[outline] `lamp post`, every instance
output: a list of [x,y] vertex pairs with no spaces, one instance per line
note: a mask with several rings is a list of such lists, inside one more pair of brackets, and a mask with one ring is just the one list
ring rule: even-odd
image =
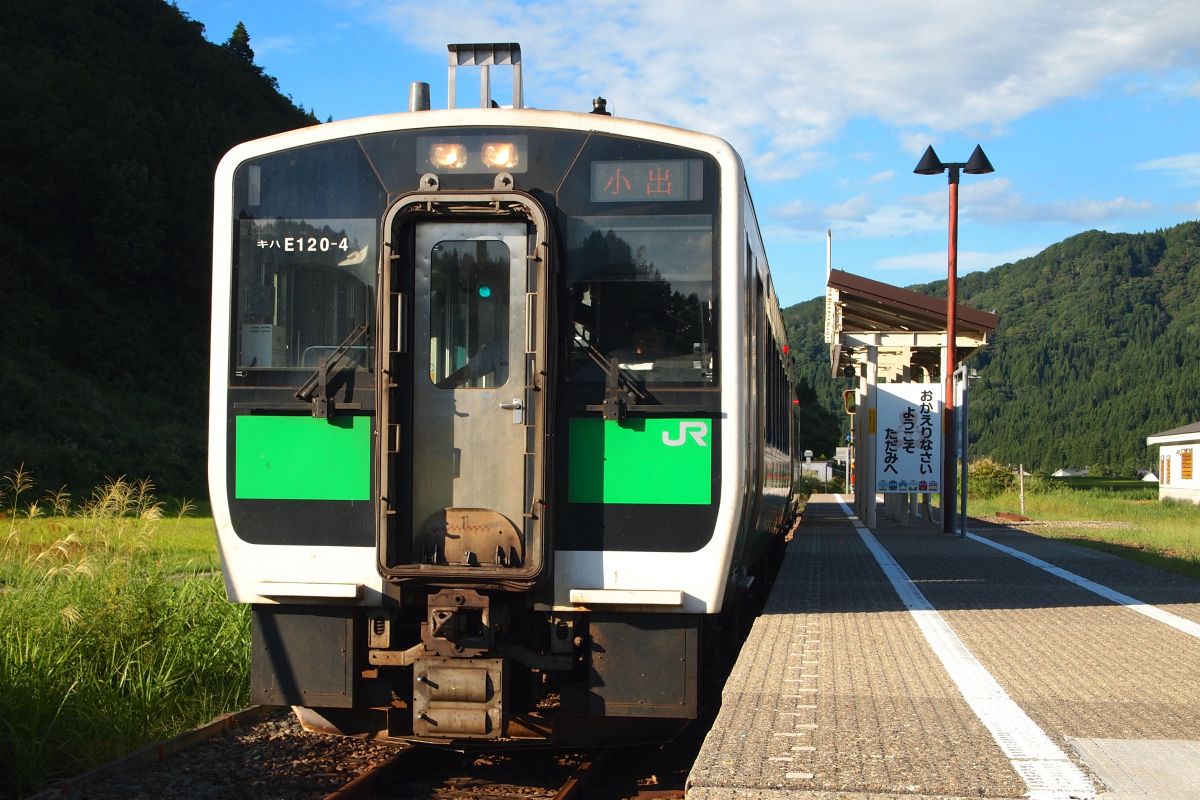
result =
[[955,463],[954,382],[953,376],[956,366],[956,323],[958,204],[958,191],[960,171],[970,174],[987,174],[995,170],[978,144],[967,162],[941,162],[931,145],[927,148],[913,172],[922,175],[935,175],[948,171],[949,201],[948,274],[946,326],[945,409],[943,427],[944,457],[943,462],[943,534],[954,534],[954,512],[956,501]]

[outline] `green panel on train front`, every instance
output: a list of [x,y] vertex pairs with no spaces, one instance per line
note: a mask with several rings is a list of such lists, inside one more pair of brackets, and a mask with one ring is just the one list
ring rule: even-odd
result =
[[619,421],[592,418],[575,418],[570,420],[568,500],[577,503],[700,505],[712,502],[712,421],[707,419],[656,418]]
[[305,500],[370,500],[370,465],[371,419],[366,416],[342,416],[327,420],[304,416],[252,416],[235,417],[235,496],[240,499]]

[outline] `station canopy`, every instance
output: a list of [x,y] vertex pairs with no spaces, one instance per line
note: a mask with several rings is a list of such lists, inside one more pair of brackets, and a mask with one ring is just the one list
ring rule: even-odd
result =
[[[829,271],[826,302],[825,340],[830,347],[830,364],[833,375],[840,376],[865,361],[868,346],[877,348],[880,377],[888,380],[918,379],[913,370],[924,372],[925,380],[939,380],[941,376],[941,353],[944,346],[947,314],[945,300],[834,269]],[[956,360],[961,362],[985,344],[1000,320],[997,315],[962,305],[956,305]]]

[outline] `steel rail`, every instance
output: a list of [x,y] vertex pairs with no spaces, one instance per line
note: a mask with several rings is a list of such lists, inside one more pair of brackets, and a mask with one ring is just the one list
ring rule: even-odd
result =
[[375,797],[381,782],[390,777],[406,763],[417,748],[410,746],[400,746],[396,753],[369,768],[347,783],[325,796],[324,800],[364,800]]
[[[385,783],[412,758],[412,754],[421,751],[420,747],[405,747],[389,758],[369,768],[341,787],[326,795],[323,800],[366,800],[387,795],[388,788]],[[614,748],[605,748],[588,754],[580,762],[555,794],[553,800],[573,800],[602,769]],[[475,784],[464,796],[482,796],[481,785]],[[460,792],[452,792],[457,797]]]

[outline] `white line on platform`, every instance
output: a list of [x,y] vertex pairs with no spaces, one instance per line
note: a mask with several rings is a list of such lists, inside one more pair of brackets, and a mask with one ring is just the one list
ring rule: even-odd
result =
[[1089,779],[1072,763],[1067,755],[1007,694],[995,679],[974,656],[949,625],[915,585],[903,569],[846,504],[842,495],[836,495],[838,502],[908,610],[934,652],[968,704],[991,734],[1016,771],[1026,783],[1030,800],[1069,800],[1095,797],[1095,789]]
[[1200,638],[1200,624],[1176,615],[1110,588],[1011,547],[996,542],[971,532],[967,532],[967,537],[1006,553],[1098,595],[1194,637]]

